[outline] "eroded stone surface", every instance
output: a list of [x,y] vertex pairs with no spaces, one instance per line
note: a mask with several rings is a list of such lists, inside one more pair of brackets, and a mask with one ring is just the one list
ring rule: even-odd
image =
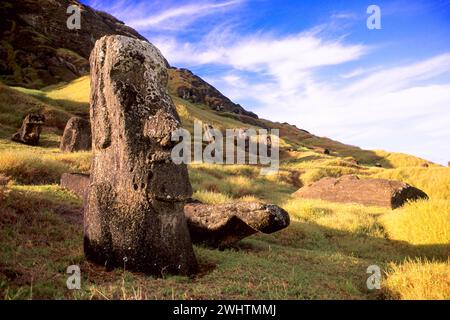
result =
[[73,152],[86,150],[90,150],[92,141],[91,130],[90,122],[78,117],[73,117],[69,119],[66,125],[63,136],[61,140],[60,146],[60,150],[64,152]]
[[12,141],[23,143],[29,145],[35,146],[39,144],[40,135],[42,130],[42,126],[44,125],[45,121],[45,116],[41,114],[37,113],[32,113],[27,115],[24,119],[21,127],[18,132],[11,137]]
[[89,189],[90,180],[90,176],[88,174],[74,173],[64,173],[61,177],[61,184],[60,182],[61,187],[65,189],[70,191],[81,198],[85,201],[87,197]]
[[278,231],[285,228],[289,225],[290,221],[288,213],[281,208],[275,205],[256,202],[236,202],[225,204],[211,205],[199,203],[187,203],[184,209],[190,232],[193,241],[199,243],[205,243],[211,246],[219,248],[229,246],[242,239],[258,232],[271,233]]
[[334,202],[351,203],[359,203],[365,205],[372,205],[392,208],[394,209],[401,206],[408,200],[415,200],[421,198],[428,198],[428,196],[422,191],[401,181],[382,179],[360,179],[352,174],[338,178],[326,177],[308,186],[301,188],[293,195],[301,198],[320,199]]
[[173,143],[170,138],[172,131],[180,126],[180,121],[166,88],[168,78],[165,60],[157,48],[147,42],[122,36],[108,36],[98,40],[91,55],[91,110],[93,160],[91,171],[91,184],[85,207],[84,225],[85,233],[85,255],[90,260],[110,266],[124,266],[128,269],[159,275],[165,272],[188,274],[195,272],[197,265],[183,211],[185,200],[191,197],[192,192],[186,165],[176,165],[169,159]]

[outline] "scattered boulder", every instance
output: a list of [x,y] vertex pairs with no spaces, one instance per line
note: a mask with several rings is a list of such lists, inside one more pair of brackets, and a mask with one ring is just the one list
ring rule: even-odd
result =
[[258,232],[271,233],[278,231],[285,228],[289,225],[290,221],[288,213],[284,210],[276,205],[253,202],[238,202],[226,204],[212,205],[198,203],[188,203],[184,208],[192,240],[197,243],[205,243],[211,246],[222,248],[233,244],[242,239]]
[[89,189],[90,182],[90,178],[89,174],[73,173],[64,173],[61,178],[61,184],[60,182],[61,187],[70,191],[81,198],[86,201]]
[[62,139],[60,145],[60,150],[64,152],[73,152],[87,150],[91,150],[91,141],[92,139],[90,122],[78,117],[73,117],[69,119],[66,125]]
[[41,114],[37,113],[32,113],[27,115],[24,119],[21,127],[18,132],[11,137],[12,141],[23,143],[29,145],[35,146],[39,144],[40,135],[42,130],[42,126],[44,125],[45,121],[45,116]]
[[171,150],[175,143],[171,139],[171,133],[180,127],[180,120],[167,90],[168,77],[165,60],[158,49],[148,42],[117,35],[104,37],[97,41],[91,56],[91,113],[93,158],[91,173],[91,181],[84,212],[84,251],[88,260],[110,267],[124,267],[128,270],[138,271],[159,276],[164,272],[180,274],[192,274],[198,269],[183,209],[185,202],[192,194],[186,164],[177,165],[171,161]]
[[330,154],[330,150],[326,148],[320,147],[314,147],[313,150],[314,152],[326,155],[329,155]]
[[299,189],[294,195],[301,198],[320,199],[333,202],[352,203],[359,203],[365,205],[371,205],[384,207],[388,207],[394,209],[400,207],[409,200],[414,200],[428,197],[424,192],[412,186],[400,181],[381,179],[360,179],[356,176],[348,175],[338,178],[326,177],[308,186]]

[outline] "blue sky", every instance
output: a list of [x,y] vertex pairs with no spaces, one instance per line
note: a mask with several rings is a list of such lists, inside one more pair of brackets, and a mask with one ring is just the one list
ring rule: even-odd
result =
[[[297,1],[241,0],[161,1],[87,0],[84,3],[112,14],[140,32],[160,49],[171,65],[188,68],[215,86],[228,97],[264,118],[276,121],[292,123],[315,134],[365,148],[410,153],[443,164],[450,160],[450,0],[328,1],[309,0]],[[370,4],[378,5],[381,10],[381,30],[369,30],[366,25],[367,9]]]

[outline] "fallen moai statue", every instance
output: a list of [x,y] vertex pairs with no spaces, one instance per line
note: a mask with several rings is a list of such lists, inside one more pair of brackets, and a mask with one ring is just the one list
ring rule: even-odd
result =
[[350,203],[357,203],[365,205],[369,205],[387,207],[394,209],[400,207],[409,200],[414,200],[428,197],[424,192],[410,185],[400,181],[381,179],[360,179],[356,176],[348,175],[338,178],[326,177],[308,186],[303,187],[294,193],[294,197],[314,199],[319,199],[333,202]]
[[32,113],[27,115],[24,119],[21,127],[18,132],[14,134],[11,138],[12,141],[18,142],[33,146],[37,146],[39,143],[40,136],[42,129],[43,124],[44,126],[45,120],[45,116],[41,114],[37,113]]
[[174,143],[171,139],[172,132],[180,127],[180,120],[167,90],[168,73],[165,60],[158,49],[148,42],[128,37],[115,35],[103,37],[97,41],[90,57],[91,71],[91,104],[92,144],[93,156],[90,183],[84,210],[84,252],[88,260],[110,267],[124,267],[128,270],[138,271],[159,276],[164,272],[179,274],[192,274],[198,269],[183,209],[186,201],[193,195],[186,164],[176,164],[171,161],[171,153]]
[[185,205],[184,210],[187,220],[192,240],[197,243],[204,243],[210,246],[222,248],[232,245],[240,240],[258,232],[269,233],[273,233],[285,228],[289,225],[290,221],[288,213],[281,208],[275,205],[256,202],[236,202],[234,203],[220,204],[214,205],[199,203],[189,203]]
[[[225,204],[212,205],[195,202],[191,202],[184,205],[184,212],[192,240],[196,243],[203,243],[214,247],[223,248],[231,245],[246,237],[250,236],[258,232],[271,233],[278,231],[285,228],[289,225],[290,221],[288,213],[281,208],[275,205],[252,202],[240,202]],[[64,173],[61,179],[61,186],[85,200],[88,193],[90,182],[89,175],[84,174]]]
[[78,117],[73,117],[68,120],[65,128],[63,136],[61,140],[60,146],[60,150],[64,152],[74,152],[79,151],[90,150],[92,141],[91,130],[90,122]]

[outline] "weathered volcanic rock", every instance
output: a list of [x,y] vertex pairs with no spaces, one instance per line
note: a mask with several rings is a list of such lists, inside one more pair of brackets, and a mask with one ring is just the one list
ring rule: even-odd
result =
[[86,150],[90,150],[92,141],[91,131],[91,127],[89,122],[81,118],[77,117],[73,117],[69,119],[66,125],[63,136],[61,141],[60,146],[61,151],[66,152],[72,152]]
[[45,122],[45,118],[43,115],[39,114],[32,113],[27,115],[23,121],[22,125],[18,132],[11,137],[13,141],[35,146],[39,144],[40,135],[42,130],[42,127]]
[[213,110],[221,112],[228,112],[247,117],[257,119],[258,117],[255,113],[245,110],[241,105],[233,103],[229,98],[225,97],[222,93],[199,77],[194,74],[190,71],[186,69],[172,67],[169,71],[171,78],[176,78],[178,81],[172,81],[172,86],[175,86],[175,91],[178,97],[189,101],[193,103],[203,103]]
[[85,207],[84,225],[85,233],[85,255],[89,260],[112,267],[123,266],[127,269],[158,275],[164,272],[190,274],[196,271],[197,264],[183,210],[185,201],[191,197],[192,192],[186,165],[176,165],[171,161],[170,154],[175,142],[171,141],[171,132],[180,127],[180,121],[166,88],[168,79],[166,63],[159,50],[147,42],[123,36],[107,36],[98,40],[91,55],[91,112],[93,158],[91,172],[91,183]]
[[90,182],[90,178],[89,174],[73,173],[64,173],[61,177],[61,184],[60,182],[61,187],[70,191],[81,198],[82,198],[86,201],[89,189]]
[[381,179],[360,179],[355,176],[349,175],[338,178],[326,177],[308,186],[302,188],[295,192],[294,196],[302,198],[320,199],[334,202],[351,203],[361,203],[359,204],[387,207],[394,209],[403,205],[406,201],[429,197],[424,192],[414,187],[400,181]]
[[238,202],[226,204],[216,205],[211,205],[199,203],[187,203],[184,210],[188,223],[191,236],[194,242],[207,244],[214,247],[226,247],[242,239],[258,232],[271,233],[278,231],[285,228],[289,225],[290,221],[288,213],[276,205],[266,204],[255,202]]
[[[137,32],[109,14],[95,10],[75,0],[16,0],[12,1],[3,1],[0,5],[0,67],[0,79],[8,85],[21,86],[33,88],[40,88],[63,81],[68,82],[89,73],[89,55],[94,46],[96,40],[106,35],[118,34],[143,39]],[[81,9],[81,29],[71,30],[67,28],[67,20],[71,15],[66,13],[69,5],[78,5]]]
[[[271,233],[281,230],[289,225],[289,216],[284,210],[274,205],[258,203],[241,202],[228,204],[210,205],[199,203],[187,203],[184,207],[184,212],[192,240],[198,243],[204,243],[216,247],[225,247],[258,232]],[[86,200],[90,184],[90,180],[89,175],[72,173],[64,173],[61,179],[61,187],[71,191],[78,196]]]

